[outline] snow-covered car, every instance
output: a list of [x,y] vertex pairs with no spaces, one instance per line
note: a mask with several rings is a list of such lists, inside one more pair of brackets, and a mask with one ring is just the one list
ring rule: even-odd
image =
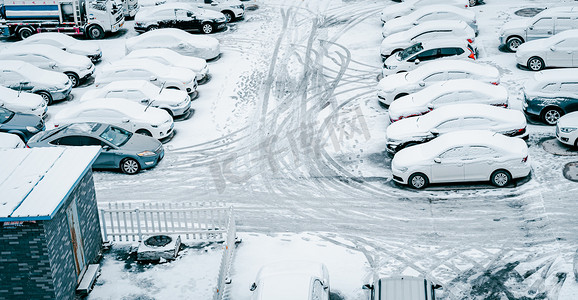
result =
[[19,136],[22,140],[26,141],[32,137],[35,134],[45,129],[45,125],[43,119],[36,115],[17,112],[11,110],[4,107],[0,107],[0,132],[5,132],[15,134]]
[[161,5],[166,3],[168,1],[164,0],[138,0],[138,3],[141,8],[144,7],[149,7]]
[[64,33],[50,32],[44,32],[35,34],[23,40],[14,43],[14,45],[50,45],[61,49],[67,52],[88,57],[93,63],[99,62],[102,56],[102,51],[98,43],[91,41],[78,40]]
[[73,87],[77,87],[81,81],[89,77],[94,73],[95,67],[91,60],[85,56],[69,53],[50,45],[45,45],[41,46],[35,45],[23,45],[17,46],[15,45],[0,52],[0,60],[19,60],[24,61],[43,69],[53,71],[61,72],[67,75],[71,82]]
[[122,59],[111,64],[104,66],[96,76],[95,83],[95,87],[99,88],[111,82],[122,80],[146,80],[160,87],[185,91],[189,94],[195,93],[197,88],[196,75],[193,71],[183,68],[167,66],[154,60],[148,59]]
[[384,24],[382,31],[383,36],[386,37],[392,34],[410,29],[412,27],[427,21],[439,21],[437,22],[448,20],[461,20],[467,23],[477,34],[478,30],[477,22],[475,13],[473,11],[450,5],[429,5],[418,9],[407,15],[391,20]]
[[245,13],[245,7],[243,2],[235,0],[177,0],[183,2],[190,3],[204,9],[220,12],[225,15],[227,22],[230,22],[239,19],[243,18]]
[[573,29],[578,29],[578,6],[565,6],[563,7],[553,7],[542,11],[530,19],[526,18],[513,20],[505,23],[502,27],[499,33],[500,45],[505,45],[509,51],[515,52],[520,45],[525,42],[538,39],[546,38],[566,30]]
[[50,105],[54,101],[67,99],[72,89],[72,84],[67,76],[63,73],[45,70],[41,69],[26,62],[15,60],[0,60],[0,85],[6,87],[19,91],[24,91],[34,93],[39,95]]
[[101,88],[87,91],[82,96],[81,101],[92,101],[92,99],[97,99],[118,98],[130,100],[143,105],[162,109],[166,111],[173,117],[178,117],[186,114],[190,111],[191,101],[190,97],[186,92],[172,89],[161,89],[148,81],[142,80],[121,80],[112,82]]
[[498,69],[490,65],[486,64],[477,63],[470,60],[439,60],[424,64],[408,72],[393,74],[386,76],[380,80],[377,86],[377,95],[379,100],[383,105],[388,106],[396,99],[418,91],[432,84],[447,80],[460,79],[472,79],[497,85],[500,83],[500,73]]
[[398,300],[402,299],[421,300],[436,300],[435,290],[442,287],[439,285],[435,285],[429,280],[424,277],[419,276],[415,276],[397,275],[399,276],[383,277],[375,280],[373,283],[364,285],[362,288],[367,291],[365,300]]
[[434,21],[430,21],[422,23],[403,32],[399,32],[385,37],[381,44],[380,49],[381,57],[384,60],[391,55],[404,50],[404,49],[421,41],[425,41],[439,39],[449,39],[447,38],[461,39],[473,44],[475,40],[475,33],[473,29],[463,21],[455,20],[449,20],[444,22]]
[[169,113],[164,110],[152,107],[147,107],[126,99],[121,99],[109,98],[107,99],[94,99],[82,102],[77,105],[65,108],[56,114],[53,121],[55,127],[73,123],[86,122],[94,122],[110,124],[124,129],[133,132],[153,137],[160,140],[169,137],[173,132],[173,120]]
[[11,149],[24,148],[27,146],[24,142],[18,135],[4,132],[0,132],[0,149]]
[[329,286],[329,275],[327,269],[324,264],[316,262],[304,261],[284,261],[266,265],[261,268],[258,273],[255,281],[250,288],[252,292],[251,300],[289,299],[294,300],[298,299],[303,300],[329,300],[330,287]]
[[438,60],[455,59],[475,60],[477,57],[477,50],[465,40],[459,39],[437,39],[417,43],[387,58],[384,63],[383,74],[384,77],[395,73],[406,72],[417,68],[420,64]]
[[400,98],[391,103],[389,110],[389,116],[392,123],[408,117],[423,115],[435,109],[446,105],[462,103],[477,103],[504,107],[508,107],[508,91],[504,86],[491,84],[471,79],[458,79],[434,84],[415,93]]
[[141,10],[135,17],[134,30],[141,33],[141,32],[156,30],[160,28],[176,28],[188,31],[199,31],[206,34],[209,34],[226,27],[226,18],[222,13],[203,9],[200,9],[186,3],[170,3],[148,8]]
[[441,4],[452,5],[461,8],[466,8],[470,6],[470,2],[474,2],[474,6],[476,1],[476,0],[471,1],[469,0],[406,0],[401,3],[397,4],[391,5],[383,9],[381,13],[381,19],[384,23],[396,18],[404,16],[420,8],[428,5]]
[[534,117],[538,117],[545,123],[549,125],[555,125],[560,117],[569,112],[578,111],[578,68],[571,68],[560,70],[545,70],[534,74],[533,78],[527,80],[524,85],[523,90],[524,94],[523,107],[523,111],[528,115]]
[[164,155],[164,150],[162,144],[156,139],[138,134],[135,134],[122,128],[107,124],[92,122],[83,122],[64,125],[54,129],[39,133],[29,140],[29,147],[81,146],[101,146],[102,150],[92,166],[93,168],[104,169],[120,169],[123,173],[131,175],[139,172],[140,170],[152,168],[157,165]]
[[151,48],[149,49],[143,49],[135,50],[126,55],[126,58],[131,59],[142,58],[146,58],[157,61],[171,67],[180,67],[187,68],[196,73],[196,79],[199,84],[206,82],[205,80],[208,76],[209,69],[206,60],[201,58],[190,56],[182,55],[172,50],[164,48]]
[[208,60],[216,58],[220,55],[220,45],[218,40],[212,37],[206,36],[201,36],[190,34],[180,29],[170,28],[165,28],[144,33],[138,36],[133,37],[126,40],[125,53],[129,53],[137,49],[160,48],[165,48],[170,49],[183,55],[199,57]]
[[465,130],[448,133],[428,142],[401,150],[394,157],[391,164],[393,179],[397,183],[406,184],[415,189],[422,189],[432,183],[467,182],[474,182],[489,181],[494,185],[500,187],[506,187],[513,179],[525,177],[530,173],[531,167],[528,156],[528,146],[524,140],[485,130]]
[[391,153],[395,153],[404,148],[414,145],[426,142],[435,138],[439,135],[459,130],[487,129],[491,131],[500,133],[504,135],[522,138],[527,138],[528,134],[526,130],[527,123],[524,114],[518,110],[506,109],[484,104],[454,104],[441,107],[421,116],[412,117],[400,120],[388,126],[386,130],[386,150]]
[[525,67],[532,71],[539,71],[547,67],[578,67],[578,29],[564,31],[551,37],[527,42],[518,47],[516,53],[516,61],[518,65]]
[[40,95],[24,92],[16,91],[6,87],[0,86],[0,107],[5,107],[13,111],[24,113],[37,115],[42,118],[46,117],[47,107],[47,103]]
[[573,112],[565,115],[561,117],[558,121],[556,125],[556,136],[559,141],[564,144],[575,147],[578,147],[578,112]]
[[258,5],[257,0],[240,0],[243,4],[244,5],[246,10],[255,10],[259,8],[259,3]]

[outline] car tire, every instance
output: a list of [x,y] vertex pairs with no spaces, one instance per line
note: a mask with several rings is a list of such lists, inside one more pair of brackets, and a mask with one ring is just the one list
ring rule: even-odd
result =
[[508,171],[504,170],[497,170],[492,173],[492,174],[490,179],[492,184],[498,187],[504,187],[508,185],[511,181],[511,175]]
[[541,70],[545,68],[544,61],[539,57],[530,57],[532,58],[528,59],[527,66],[531,71],[536,71],[536,72]]
[[147,136],[152,137],[152,136],[151,132],[145,129],[140,129],[135,132],[135,133]]
[[47,102],[47,105],[49,105],[53,104],[53,99],[50,93],[45,91],[39,91],[35,93],[39,95]]
[[521,38],[517,37],[511,37],[507,39],[506,45],[507,49],[511,52],[516,52],[518,48],[523,42],[523,41]]
[[169,109],[165,108],[162,109],[165,110],[173,119],[174,117],[173,112]]
[[203,25],[202,23],[202,28],[201,28],[203,33],[205,34],[209,34],[213,32],[214,30],[214,26],[210,23],[204,23]]
[[78,75],[72,72],[65,72],[65,73],[68,77],[72,84],[72,87],[78,87],[80,83],[80,79]]
[[104,34],[105,35],[103,28],[98,25],[92,25],[87,28],[87,34],[88,38],[95,40],[104,38]]
[[230,11],[223,11],[222,13],[224,14],[226,18],[226,22],[228,23],[232,21],[234,21],[234,14]]
[[546,124],[551,126],[556,125],[556,124],[560,117],[562,117],[563,113],[559,108],[551,107],[547,107],[549,108],[544,109],[541,114],[542,121]]
[[428,186],[429,182],[427,176],[421,173],[416,173],[411,175],[408,179],[408,185],[413,188],[416,189],[423,189]]
[[159,27],[155,25],[150,25],[152,26],[148,26],[146,30],[147,32],[159,29]]
[[139,164],[135,159],[131,158],[126,158],[121,161],[120,166],[121,171],[126,174],[131,175],[137,174],[140,170],[141,168]]
[[469,0],[469,6],[472,7],[478,4],[478,1],[476,0]]
[[399,93],[401,94],[397,94],[394,98],[394,100],[396,100],[400,98],[409,95],[406,93]]
[[23,40],[29,37],[33,34],[33,30],[31,28],[27,27],[23,27],[19,29],[17,34],[19,39],[22,40]]

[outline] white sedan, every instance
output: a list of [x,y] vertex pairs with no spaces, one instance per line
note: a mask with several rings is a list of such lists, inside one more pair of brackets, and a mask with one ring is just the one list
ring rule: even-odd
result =
[[127,54],[137,49],[160,48],[165,48],[170,49],[183,55],[199,57],[208,60],[217,58],[220,54],[220,46],[219,42],[216,38],[205,36],[194,35],[180,29],[168,28],[164,28],[147,32],[137,36],[127,39],[125,49]]
[[384,23],[396,18],[404,16],[412,12],[421,7],[429,5],[440,4],[444,4],[451,5],[462,8],[466,8],[472,6],[476,4],[476,0],[406,0],[401,3],[397,4],[391,5],[383,9],[381,13],[381,19]]
[[413,70],[407,72],[388,75],[381,79],[377,86],[377,95],[379,100],[383,105],[388,106],[396,99],[418,91],[433,84],[448,80],[459,79],[472,79],[497,85],[500,83],[500,73],[498,69],[490,65],[478,63],[468,60],[437,60],[420,66]]
[[208,76],[209,69],[206,60],[201,58],[182,55],[172,50],[164,48],[151,48],[149,49],[143,49],[135,50],[126,55],[126,58],[148,58],[172,67],[181,67],[189,69],[195,73],[197,82],[203,82]]
[[391,164],[393,179],[397,183],[406,184],[415,189],[423,189],[431,183],[467,182],[473,182],[490,181],[494,186],[503,187],[508,185],[512,179],[525,177],[532,171],[528,156],[528,146],[522,139],[506,136],[489,131],[481,130],[465,130],[445,134],[429,142],[404,149],[398,152],[394,157]]
[[506,88],[500,85],[494,85],[483,82],[470,79],[459,79],[434,84],[418,92],[399,98],[392,103],[389,108],[389,115],[392,123],[408,117],[423,115],[439,107],[452,104],[465,103],[476,103],[507,107],[508,105],[508,92]]
[[161,89],[148,81],[142,80],[121,80],[112,82],[101,88],[87,91],[82,97],[80,101],[85,101],[94,99],[117,98],[127,99],[146,106],[150,106],[163,109],[169,113],[172,117],[178,117],[187,114],[190,110],[191,102],[190,97],[186,92],[172,89]]
[[284,261],[270,264],[262,267],[258,273],[255,281],[250,289],[253,292],[251,300],[329,300],[329,294],[330,290],[329,283],[329,275],[327,269],[324,264],[316,262],[302,261]]
[[66,52],[53,46],[47,45],[40,47],[36,45],[14,45],[5,50],[0,53],[0,60],[18,60],[27,62],[39,68],[47,70],[61,72],[67,75],[71,82],[73,87],[77,87],[83,79],[89,77],[94,73],[95,67],[89,58],[84,56]]
[[94,122],[110,124],[117,126],[129,131],[153,137],[160,140],[172,136],[174,123],[172,117],[164,110],[152,107],[147,107],[126,99],[119,99],[109,98],[107,99],[94,99],[90,101],[81,102],[77,105],[62,110],[54,116],[54,123],[55,127],[72,123],[87,122]]
[[0,149],[13,149],[22,148],[26,147],[26,145],[22,139],[17,135],[12,133],[0,132]]
[[98,43],[91,41],[78,40],[64,33],[50,32],[43,32],[41,33],[34,34],[24,40],[14,43],[14,45],[35,45],[42,47],[41,45],[50,45],[61,49],[70,53],[86,56],[94,63],[98,62],[102,56],[102,51]]
[[556,125],[556,136],[559,141],[564,144],[575,147],[578,147],[578,112],[573,112],[565,115],[561,117],[558,121]]
[[45,101],[41,95],[24,92],[20,92],[6,87],[0,86],[0,107],[4,107],[10,110],[27,114],[33,114],[38,116],[42,118],[46,118],[47,106],[47,101]]
[[387,151],[391,153],[395,153],[404,148],[414,145],[426,142],[435,138],[439,135],[459,130],[487,129],[491,131],[514,137],[527,138],[529,133],[526,130],[527,123],[524,114],[518,110],[506,109],[484,104],[454,104],[441,107],[421,116],[412,117],[403,119],[388,126],[386,132],[386,139]]
[[476,16],[474,12],[463,8],[459,8],[451,5],[429,5],[418,9],[411,13],[402,17],[397,18],[385,23],[382,29],[382,33],[384,37],[388,36],[392,34],[410,29],[412,27],[427,21],[436,21],[441,22],[447,20],[461,20],[465,22],[477,33],[478,31]]
[[567,30],[548,38],[540,39],[527,42],[521,45],[517,48],[516,57],[517,64],[526,67],[532,71],[539,71],[546,67],[578,67],[578,28],[571,30]]
[[392,55],[418,42],[442,38],[448,38],[461,39],[473,44],[475,39],[475,33],[473,29],[463,21],[457,20],[448,20],[443,22],[435,21],[430,21],[422,23],[403,32],[399,32],[385,37],[380,46],[380,52],[383,60]]

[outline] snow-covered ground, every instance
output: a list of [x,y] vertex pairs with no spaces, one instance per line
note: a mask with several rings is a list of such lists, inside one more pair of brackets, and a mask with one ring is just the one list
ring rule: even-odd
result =
[[[98,202],[133,201],[221,201],[235,206],[239,235],[243,238],[233,263],[231,288],[232,299],[249,299],[248,289],[262,263],[283,259],[307,258],[324,262],[328,267],[335,299],[363,299],[361,285],[376,275],[421,274],[444,286],[442,297],[446,299],[578,299],[578,284],[572,270],[572,260],[578,246],[578,204],[574,195],[578,185],[564,178],[562,171],[566,163],[578,161],[578,155],[556,156],[544,150],[541,143],[554,137],[554,128],[537,124],[528,125],[530,153],[533,169],[531,176],[508,188],[497,189],[485,183],[435,186],[419,192],[391,183],[390,159],[385,152],[384,132],[388,124],[387,111],[379,106],[374,90],[381,65],[379,46],[382,40],[379,10],[394,2],[383,0],[262,0],[260,9],[247,12],[245,19],[232,24],[228,30],[214,34],[221,42],[223,57],[209,64],[212,80],[199,87],[199,98],[192,103],[195,113],[190,119],[176,122],[176,136],[166,144],[166,158],[155,168],[134,176],[110,172],[95,172]],[[140,266],[114,254],[105,255],[102,274],[90,299],[209,299],[211,274],[218,266],[219,251],[209,247],[205,249],[189,249],[175,262],[154,266]],[[543,7],[560,2],[552,0],[485,0],[486,4],[471,8],[478,13],[480,61],[496,66],[502,73],[501,84],[509,88],[511,108],[521,109],[521,85],[532,73],[516,68],[514,54],[498,50],[498,29],[508,20],[521,17],[514,15],[515,10],[530,7]],[[99,68],[124,56],[124,38],[136,36],[130,20],[121,32],[98,42],[104,51]],[[86,84],[73,91],[74,99],[49,107],[50,116],[65,107],[75,105],[82,94],[93,86]]]

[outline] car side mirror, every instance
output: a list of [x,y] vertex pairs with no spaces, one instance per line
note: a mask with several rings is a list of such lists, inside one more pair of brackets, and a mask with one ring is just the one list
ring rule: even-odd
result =
[[104,151],[108,151],[112,149],[112,147],[108,145],[103,145],[102,148]]
[[422,87],[426,86],[425,85],[425,82],[421,81],[420,83],[419,81],[419,86]]
[[436,284],[431,287],[434,289],[438,289],[443,290],[443,287],[441,285],[437,284]]
[[367,290],[373,290],[374,286],[373,288],[373,285],[369,284],[366,284],[362,286],[362,289]]
[[552,51],[556,51],[556,47],[555,46],[551,46],[550,49]]
[[437,128],[433,128],[429,131],[435,136],[436,136],[440,134],[439,130]]
[[257,287],[256,283],[253,283],[250,288],[250,291],[254,291]]
[[437,158],[434,158],[434,162],[439,164],[440,162],[441,164],[441,159],[439,157],[435,157]]
[[191,12],[187,12],[187,17],[193,17],[193,16]]
[[420,60],[419,59],[415,59],[414,63],[416,64],[416,65],[420,63]]
[[157,79],[157,77],[153,76],[152,76],[148,79],[151,81],[156,81]]
[[27,85],[30,83],[27,81],[20,81],[20,84],[23,85]]
[[532,30],[535,28],[532,26],[531,26],[527,29]]
[[121,120],[123,121],[121,122],[125,123],[129,123],[130,121],[130,120],[126,118]]
[[149,103],[150,100],[148,99],[143,99],[139,102],[144,103],[146,103],[144,104]]
[[51,62],[49,65],[50,67],[54,69],[55,67],[56,69],[57,65],[55,62]]
[[414,22],[413,25],[418,25],[418,22]]

